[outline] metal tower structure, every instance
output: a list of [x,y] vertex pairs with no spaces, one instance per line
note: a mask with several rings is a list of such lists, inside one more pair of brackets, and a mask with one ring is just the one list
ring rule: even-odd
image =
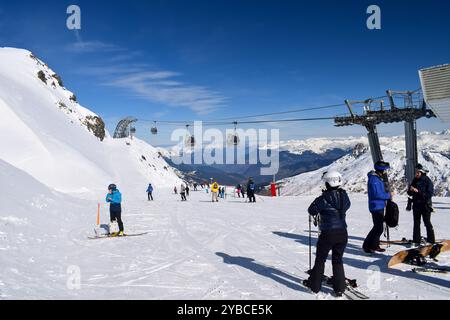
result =
[[134,123],[138,121],[139,120],[133,117],[127,117],[127,118],[120,120],[115,130],[114,136],[113,137],[114,139],[118,139],[125,138],[129,136],[133,133],[135,133],[135,129],[131,126]]
[[[345,101],[350,114],[349,116],[335,118],[335,126],[339,127],[355,125],[362,125],[367,129],[370,148],[374,163],[383,159],[377,129],[377,125],[383,123],[394,123],[405,122],[405,137],[407,164],[406,165],[406,175],[407,183],[411,182],[414,176],[417,163],[417,140],[416,121],[422,117],[430,118],[435,116],[432,110],[427,108],[427,106],[421,98],[414,100],[412,96],[416,95],[420,96],[419,90],[413,91],[399,91],[387,90],[387,96],[389,101],[390,107],[386,109],[384,100],[379,100],[369,99],[362,101]],[[357,115],[354,110],[354,106],[358,104],[363,104],[364,115]],[[394,96],[400,96],[404,98],[401,104],[395,102]]]

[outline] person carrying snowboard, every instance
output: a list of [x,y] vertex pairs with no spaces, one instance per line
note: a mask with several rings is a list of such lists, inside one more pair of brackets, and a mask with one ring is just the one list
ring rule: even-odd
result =
[[426,241],[431,244],[435,244],[435,236],[433,226],[431,222],[431,215],[433,211],[432,203],[432,199],[434,192],[434,186],[432,181],[427,175],[429,170],[420,164],[416,168],[416,174],[408,190],[408,195],[412,197],[413,215],[414,219],[413,238],[413,242],[418,245],[420,245],[421,239],[421,219],[423,219],[427,232],[427,237]]
[[324,174],[323,179],[326,188],[320,197],[316,198],[309,207],[308,212],[314,219],[316,225],[318,220],[320,233],[317,244],[315,264],[310,273],[309,279],[304,281],[304,285],[311,289],[314,293],[318,293],[321,289],[325,265],[330,249],[332,252],[333,282],[333,288],[336,296],[342,296],[346,287],[346,280],[343,263],[343,255],[348,241],[348,237],[346,219],[346,213],[352,204],[345,190],[341,188],[343,181],[341,174],[335,171],[331,171]]
[[182,201],[187,201],[186,194],[186,188],[184,184],[181,184],[180,190],[181,200]]
[[219,202],[218,197],[219,190],[219,186],[217,182],[214,182],[211,186],[212,202]]
[[153,191],[153,187],[151,183],[150,183],[147,189],[148,199],[149,202],[150,200],[153,201],[153,197],[152,195]]
[[256,186],[252,178],[250,178],[247,185],[247,196],[249,200],[249,202],[251,202],[255,203],[256,201],[255,192]]
[[392,194],[388,192],[384,180],[385,172],[390,169],[390,164],[383,161],[379,161],[374,165],[375,171],[371,171],[368,175],[368,188],[369,210],[371,212],[373,223],[373,227],[367,236],[363,244],[363,251],[370,254],[377,252],[384,252],[385,249],[380,248],[380,238],[383,232],[386,203],[387,201],[392,199]]
[[120,229],[118,233],[112,233],[113,235],[124,236],[124,228],[123,223],[121,217],[121,213],[122,209],[121,208],[122,196],[120,192],[115,184],[111,184],[108,188],[108,193],[106,196],[106,202],[110,204],[110,230],[112,230],[111,225],[116,221]]

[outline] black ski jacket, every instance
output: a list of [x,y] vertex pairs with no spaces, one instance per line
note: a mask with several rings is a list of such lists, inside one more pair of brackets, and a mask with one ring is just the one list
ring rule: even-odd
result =
[[341,189],[332,189],[330,190],[325,190],[321,196],[315,199],[308,209],[309,214],[314,217],[319,216],[320,223],[318,228],[322,231],[334,229],[346,229],[347,225],[345,220],[347,212],[351,205],[350,200],[345,190]]
[[434,187],[433,183],[429,177],[423,174],[420,178],[414,178],[411,184],[412,187],[416,188],[419,192],[416,193],[408,190],[408,195],[412,196],[413,202],[415,205],[422,204],[427,204],[431,205],[432,201],[432,198],[434,194]]

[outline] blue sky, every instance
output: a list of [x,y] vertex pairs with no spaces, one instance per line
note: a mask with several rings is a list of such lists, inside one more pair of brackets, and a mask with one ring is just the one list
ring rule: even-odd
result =
[[[190,0],[168,1],[18,1],[1,1],[0,8],[0,45],[30,49],[61,75],[66,86],[76,94],[81,104],[99,114],[106,120],[108,128],[112,132],[118,120],[129,115],[148,120],[206,120],[242,116],[343,102],[347,99],[363,99],[384,94],[386,89],[414,90],[420,86],[417,69],[450,62],[450,26],[448,22],[449,2],[445,0],[415,1],[398,0],[394,1],[312,1],[224,0],[196,1]],[[334,128],[330,121],[291,124],[280,126],[282,139],[355,134],[365,134],[360,127]],[[66,28],[66,8],[72,4],[80,5],[82,15],[82,29],[77,33]],[[366,28],[366,8],[372,4],[380,5],[382,15],[382,30],[371,31]],[[168,144],[172,127],[161,127],[157,140],[150,140],[149,123],[140,122],[137,127],[139,136],[157,144]],[[343,108],[288,115],[295,117],[333,116],[347,111]],[[435,120],[420,120],[418,130],[443,130],[450,126]],[[402,133],[402,125],[380,126],[380,134],[390,135]]]

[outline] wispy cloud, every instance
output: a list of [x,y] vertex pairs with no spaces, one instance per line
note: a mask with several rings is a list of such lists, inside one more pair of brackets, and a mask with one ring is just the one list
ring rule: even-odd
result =
[[85,53],[106,52],[122,52],[126,50],[115,45],[99,41],[80,41],[82,40],[66,45],[65,50],[74,53]]
[[223,106],[226,102],[226,98],[214,91],[202,86],[191,85],[178,81],[172,79],[182,75],[178,73],[170,71],[143,71],[122,76],[107,82],[106,85],[124,89],[131,91],[135,96],[155,102],[159,102],[174,107],[186,107],[199,114],[207,114],[212,112]]
[[146,65],[127,62],[142,54],[141,52],[128,50],[116,45],[107,43],[100,41],[83,41],[80,34],[76,32],[76,42],[66,46],[66,50],[76,54],[93,53],[104,52],[111,53],[100,65],[81,68],[78,72],[84,74],[99,77],[104,85],[125,90],[129,92],[135,97],[161,103],[171,107],[183,107],[188,108],[198,114],[208,114],[224,106],[227,99],[219,93],[203,86],[188,84],[178,80],[183,75],[177,72],[162,70],[157,70]]

